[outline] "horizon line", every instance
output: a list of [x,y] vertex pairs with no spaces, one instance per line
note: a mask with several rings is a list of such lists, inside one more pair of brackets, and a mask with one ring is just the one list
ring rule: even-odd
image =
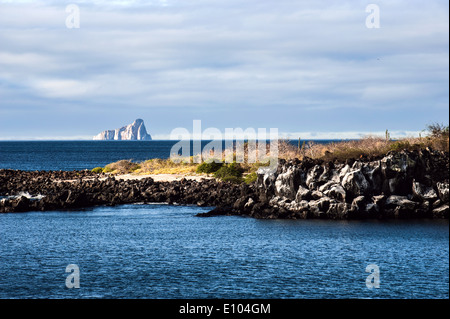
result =
[[[379,131],[377,132],[282,132],[278,134],[278,139],[300,140],[350,140],[361,139],[367,137],[375,137],[384,138],[387,131]],[[4,142],[9,141],[94,141],[92,136],[81,136],[56,136],[50,137],[46,136],[34,137],[0,137],[0,141]],[[397,131],[389,131],[390,136],[392,139],[401,138],[427,136],[425,130],[417,131],[395,130]],[[176,139],[170,138],[170,134],[159,134],[149,135],[153,137],[151,141],[180,141],[180,138]],[[204,139],[199,136],[192,136],[192,133],[187,139],[195,141],[201,140],[204,141],[210,141],[215,139]],[[244,135],[241,136],[234,136],[233,139],[221,139],[224,140],[244,140],[249,138]],[[140,141],[138,140],[121,140],[124,141]],[[106,140],[98,140],[102,142]]]

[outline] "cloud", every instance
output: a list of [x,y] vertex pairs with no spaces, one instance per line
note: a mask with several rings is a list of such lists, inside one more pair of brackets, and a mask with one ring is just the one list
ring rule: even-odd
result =
[[[174,1],[73,1],[80,7],[80,29],[66,29],[65,5],[58,1],[0,1],[0,99],[5,117],[1,120],[0,136],[14,129],[12,117],[39,109],[49,120],[66,116],[60,104],[76,104],[80,116],[101,116],[103,122],[89,128],[94,133],[131,112],[150,121],[156,134],[167,134],[174,126],[188,126],[194,118],[207,119],[220,128],[233,126],[235,121],[241,126],[274,126],[284,131],[310,130],[335,130],[338,113],[349,119],[342,123],[342,131],[360,131],[362,126],[375,131],[388,127],[408,131],[421,129],[425,122],[448,117],[448,2],[437,0],[422,3],[418,1],[379,1],[381,13],[381,29],[365,28],[366,1],[301,1],[281,0],[276,2],[265,0],[235,1]],[[30,127],[40,136],[59,134],[47,126],[28,120]],[[72,135],[85,135],[84,131],[76,131]],[[299,123],[299,118],[309,119]]]
[[69,79],[42,79],[31,84],[40,95],[51,98],[62,98],[81,97],[87,94],[95,89],[95,85]]
[[[357,139],[365,137],[378,137],[385,138],[385,131],[368,132],[356,131],[341,131],[337,132],[313,132],[315,133],[307,132],[280,132],[280,138],[292,139],[296,139],[300,138],[304,140],[336,140]],[[389,131],[390,137],[394,139],[409,137],[419,137],[419,134],[424,135],[424,132],[420,131]]]
[[[359,139],[365,137],[376,137],[385,138],[385,131],[373,131],[369,132],[359,131],[339,131],[337,132],[278,132],[278,137],[281,139],[287,139],[296,140],[300,138],[302,140],[340,140]],[[394,139],[409,137],[414,137],[425,136],[424,131],[389,131],[390,137]],[[193,135],[192,131],[186,130],[185,134],[181,136],[186,139],[202,139],[209,140],[207,136],[201,134]],[[178,137],[174,138],[169,134],[156,134],[151,136],[155,140],[169,140],[171,139],[178,140]],[[238,134],[234,136],[234,140],[246,139],[249,135],[240,135]],[[225,136],[225,131],[219,131],[224,139]],[[269,130],[266,131],[268,137],[269,135]],[[254,138],[258,138],[257,134]]]

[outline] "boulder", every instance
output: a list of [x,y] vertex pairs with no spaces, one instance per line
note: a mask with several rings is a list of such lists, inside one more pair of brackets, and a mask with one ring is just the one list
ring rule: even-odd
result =
[[364,209],[366,213],[367,211],[368,217],[368,218],[373,217],[371,218],[375,218],[379,216],[380,212],[380,205],[379,207],[376,203],[370,202],[371,203],[367,203],[365,208]]
[[438,197],[438,196],[436,192],[433,188],[434,187],[428,187],[418,182],[414,181],[413,180],[412,189],[413,195],[417,198],[423,201],[428,200],[435,201]]
[[362,166],[361,170],[375,193],[380,193],[382,189],[383,180],[381,172],[381,162],[379,161],[374,161],[376,162],[372,162],[362,165]]
[[446,204],[432,210],[432,214],[434,218],[444,218],[448,219],[449,217],[449,206],[450,205]]
[[375,195],[377,196],[372,196],[371,201],[373,203],[379,207],[380,211],[384,208],[386,199],[387,198],[383,195]]
[[310,169],[306,176],[306,180],[305,182],[307,187],[311,190],[312,190],[316,189],[319,183],[318,179],[320,177],[324,170],[323,166],[319,165],[315,165],[312,169]]
[[345,174],[343,178],[341,183],[343,187],[346,191],[352,198],[369,193],[370,191],[370,185],[361,171],[362,170],[354,170]]
[[327,182],[319,187],[318,190],[319,191],[323,193],[324,193],[329,190],[334,186],[339,184],[339,181],[337,182],[333,180],[331,180]]
[[296,197],[297,191],[301,182],[301,176],[300,171],[297,167],[293,166],[288,166],[283,172],[278,175],[275,181],[275,195],[285,197],[294,200]]
[[385,209],[384,209],[386,217],[403,218],[407,218],[418,217],[416,209],[419,207],[418,203],[410,200],[406,196],[392,195],[386,199],[385,205]]
[[353,200],[350,207],[351,212],[355,213],[356,212],[364,212],[366,207],[367,200],[366,197],[361,195],[353,199]]
[[309,202],[309,208],[312,214],[317,217],[324,218],[325,214],[328,210],[332,201],[329,197],[322,197],[321,199],[315,200]]
[[16,198],[11,201],[11,207],[13,212],[24,212],[28,210],[30,204],[30,200],[26,197],[25,196],[21,196],[17,198]]
[[300,185],[297,191],[296,198],[295,196],[295,201],[300,202],[304,200],[309,200],[313,197],[311,195],[312,191],[307,188]]
[[411,158],[408,152],[403,151],[401,152],[391,152],[380,161],[381,165],[381,170],[382,174],[385,178],[390,179],[398,176],[402,174],[409,174],[413,173],[416,163],[416,161]]
[[325,196],[321,191],[315,190],[311,192],[311,195],[313,199],[319,199]]
[[255,201],[250,197],[244,206],[244,209],[247,210],[251,210],[255,203]]
[[257,180],[256,184],[258,188],[260,195],[261,201],[266,202],[268,202],[273,195],[275,195],[275,182],[277,177],[276,172],[274,172],[271,168],[265,167],[260,167],[257,171]]
[[335,184],[329,189],[331,190],[326,191],[324,194],[329,197],[337,200],[341,202],[345,202],[346,200],[346,192],[343,186],[339,184]]
[[205,213],[199,213],[195,216],[200,217],[206,217],[221,216],[230,214],[231,210],[231,208],[229,207],[217,207],[213,209],[212,210]]
[[406,195],[411,191],[411,184],[413,179],[416,165],[416,161],[411,157],[409,152],[404,151],[400,152],[391,152],[381,160],[381,173],[384,180],[381,190],[387,194]]
[[444,203],[448,203],[449,201],[449,183],[447,182],[437,182],[436,185],[439,197]]
[[410,200],[405,196],[391,195],[386,199],[385,204],[386,207],[389,208],[401,207],[410,210],[414,210],[417,206],[419,204],[415,202]]
[[433,201],[439,198],[435,190],[431,186],[427,186],[418,182],[414,181],[413,180],[412,187],[412,192],[415,197],[423,201],[424,200],[429,200]]
[[347,203],[343,203],[331,202],[328,209],[326,213],[327,217],[331,219],[347,219],[348,217],[348,211],[349,213],[348,205]]

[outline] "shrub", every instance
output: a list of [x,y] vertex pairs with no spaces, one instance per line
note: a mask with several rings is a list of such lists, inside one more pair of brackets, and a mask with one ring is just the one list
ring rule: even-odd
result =
[[411,145],[407,140],[403,141],[399,140],[401,141],[397,141],[391,144],[389,147],[390,150],[395,151],[409,150],[411,147]]
[[244,181],[246,184],[250,184],[255,182],[257,180],[257,176],[256,172],[251,172],[253,173],[248,174],[244,177]]
[[439,150],[448,152],[449,150],[449,125],[445,126],[441,124],[436,123],[434,124],[428,125],[427,129],[430,134],[428,138],[428,142],[432,148]]
[[243,178],[242,177],[230,176],[226,176],[220,179],[225,182],[229,182],[237,184],[241,184],[243,182]]
[[103,173],[110,173],[114,171],[114,170],[107,165],[107,167],[106,165],[103,169]]
[[230,163],[230,164],[224,165],[214,173],[214,176],[219,179],[224,180],[231,177],[240,178],[242,178],[243,170],[239,163]]
[[427,126],[427,129],[430,133],[432,137],[440,138],[443,137],[449,137],[449,126],[444,126],[443,124],[435,123]]
[[97,173],[98,174],[103,172],[103,168],[101,167],[96,167],[93,169],[92,170],[93,173]]
[[217,172],[223,165],[223,163],[209,162],[203,162],[197,167],[196,172],[199,173],[205,173],[209,174]]

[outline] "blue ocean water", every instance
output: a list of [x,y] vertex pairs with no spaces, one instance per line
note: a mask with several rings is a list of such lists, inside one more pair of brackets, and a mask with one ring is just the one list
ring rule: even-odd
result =
[[[126,159],[138,162],[154,158],[169,158],[172,146],[178,141],[168,140],[156,140],[152,141],[0,141],[0,169],[4,168],[26,170],[77,170],[90,169],[100,166],[102,167],[110,163],[120,160]],[[316,143],[329,143],[334,140],[320,140]],[[201,141],[202,148],[211,141]],[[191,155],[193,152],[193,143],[191,140]],[[296,146],[299,141],[290,141]],[[223,148],[225,148],[225,142],[223,142]]]
[[[211,208],[189,206],[143,205],[100,207],[81,210],[0,214],[0,298],[276,298],[449,298],[449,220],[394,221],[262,220],[232,216],[200,218],[194,216]],[[36,170],[66,170],[90,168],[103,165],[121,159],[143,160],[154,157],[166,157],[174,141],[130,142],[0,142],[0,168]],[[66,266],[76,264],[80,271],[80,288],[67,289],[66,284]],[[369,289],[366,285],[366,266],[376,264],[380,271],[380,287]]]
[[[374,222],[369,221],[265,220],[237,217],[197,218],[195,214],[209,208],[187,207],[174,207],[166,205],[126,205],[117,207],[100,207],[81,211],[61,212],[38,212],[0,215],[0,298],[233,298],[449,298],[449,230],[447,221],[396,221]],[[68,275],[65,271],[68,264],[76,264],[80,271],[80,289],[68,289],[64,283]],[[369,264],[378,265],[380,272],[380,287],[368,289],[365,282],[369,273],[364,271]]]
[[168,158],[172,147],[177,141],[0,141],[0,169],[4,168],[26,170],[76,170],[91,169],[99,166],[103,166],[116,161],[125,159],[137,161],[142,161],[153,158]]

